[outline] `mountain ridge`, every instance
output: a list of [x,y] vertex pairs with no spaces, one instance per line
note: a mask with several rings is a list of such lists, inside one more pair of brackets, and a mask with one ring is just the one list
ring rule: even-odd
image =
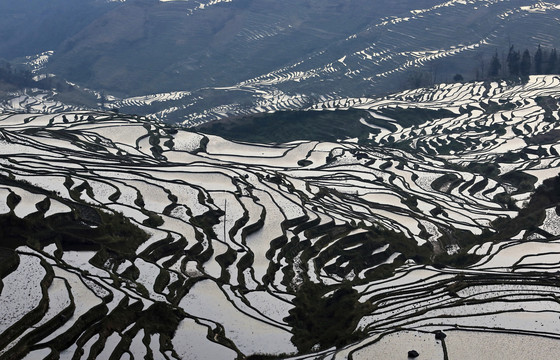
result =
[[[0,53],[10,60],[25,63],[29,60],[14,57],[52,52],[43,69],[35,69],[38,75],[54,74],[78,86],[95,90],[101,103],[118,108],[124,113],[138,113],[171,122],[182,122],[192,126],[212,120],[261,112],[298,109],[320,102],[348,97],[377,97],[407,88],[447,82],[458,73],[469,81],[486,77],[485,59],[490,59],[497,51],[503,59],[512,43],[521,48],[535,49],[539,44],[546,48],[560,47],[553,35],[559,9],[556,4],[533,0],[417,1],[412,5],[402,2],[384,3],[382,7],[364,0],[358,4],[343,3],[339,10],[334,2],[316,1],[281,3],[271,2],[220,2],[193,12],[188,11],[200,6],[200,2],[152,2],[134,1],[105,3],[83,0],[96,10],[89,13],[97,18],[82,23],[79,31],[58,35],[59,42],[49,47],[32,47],[24,54]],[[19,44],[32,43],[25,38],[17,37]],[[6,3],[7,11],[15,11]]]

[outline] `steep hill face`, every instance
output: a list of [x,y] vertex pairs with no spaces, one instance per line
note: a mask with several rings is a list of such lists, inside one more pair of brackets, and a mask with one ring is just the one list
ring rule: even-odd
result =
[[[407,88],[448,81],[459,71],[469,81],[488,72],[483,64],[497,51],[502,55],[512,43],[519,49],[529,48],[532,52],[539,44],[547,48],[560,47],[554,35],[560,10],[557,4],[534,0],[503,0],[341,1],[330,0],[282,1],[163,1],[131,0],[120,2],[82,0],[75,16],[63,16],[78,6],[59,0],[51,5],[37,5],[37,11],[22,10],[20,5],[2,5],[11,16],[5,25],[11,35],[0,47],[0,56],[11,59],[17,56],[50,53],[38,73],[52,73],[75,84],[104,93],[104,105],[120,108],[122,112],[141,114],[171,122],[183,122],[192,125],[221,118],[275,110],[299,109],[318,102],[342,97],[379,95]],[[59,26],[53,18],[59,8],[65,23]],[[22,23],[22,18],[38,18],[41,25]],[[43,35],[51,40],[37,42]],[[28,64],[32,59],[20,59]]]
[[[0,118],[0,277],[0,359],[17,359],[25,356],[70,358],[83,355],[91,358],[230,359],[266,355],[281,358],[312,353],[307,357],[373,359],[381,354],[402,357],[404,343],[433,358],[469,358],[461,343],[491,335],[471,331],[493,331],[492,344],[509,344],[502,351],[522,351],[529,340],[544,348],[555,346],[549,339],[557,337],[559,248],[558,207],[560,198],[558,136],[559,77],[532,77],[527,84],[481,83],[448,85],[397,94],[383,99],[347,99],[336,107],[360,108],[364,117],[347,119],[362,125],[363,136],[330,141],[311,138],[274,145],[240,142],[178,128],[141,117],[105,112],[76,111],[53,115],[4,112]],[[479,359],[491,359],[497,348],[476,352]],[[445,343],[433,338],[437,329],[448,333]],[[525,359],[540,359],[542,354],[529,354]],[[332,103],[317,105],[327,111]],[[332,113],[344,118],[349,112]]]
[[59,49],[62,43],[75,34],[81,31],[89,24],[109,11],[118,4],[105,1],[85,0],[55,0],[46,2],[39,0],[24,0],[26,1],[6,2],[0,3],[0,11],[3,15],[3,20],[0,25],[0,32],[2,36],[0,43],[0,58],[11,60],[15,58],[29,56],[40,53]]
[[[48,69],[72,81],[119,94],[142,95],[173,90],[193,91],[204,88],[230,86],[297,63],[311,57],[319,56],[321,52],[369,26],[372,21],[379,21],[386,16],[406,14],[412,8],[405,2],[387,2],[384,6],[361,0],[357,2],[323,1],[241,1],[235,0],[227,2],[214,2],[206,6],[180,1],[128,1],[110,11],[68,39],[54,55]],[[414,6],[431,7],[439,2],[433,0],[423,0]],[[90,73],[83,72],[84,67],[90,69]]]

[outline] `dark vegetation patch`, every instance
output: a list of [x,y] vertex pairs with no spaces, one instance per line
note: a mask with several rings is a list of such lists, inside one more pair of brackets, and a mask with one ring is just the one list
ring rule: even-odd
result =
[[482,102],[482,101],[478,104],[485,110],[486,114],[493,114],[504,111],[511,110],[515,109],[515,104],[511,102],[502,103],[493,101],[488,101],[488,103]]
[[[39,211],[21,219],[14,214],[13,210],[6,214],[0,215],[0,232],[1,246],[13,249],[23,245],[39,248],[56,241],[65,250],[96,250],[105,247],[119,253],[134,254],[138,246],[147,239],[147,235],[121,213],[108,213],[85,203],[80,203],[59,198],[54,194],[25,182],[20,182],[5,176],[0,176],[0,183],[10,186],[15,186],[23,188],[34,193],[45,195],[50,198],[54,198],[70,207],[73,211],[66,213],[60,213],[44,218],[44,211]],[[13,205],[18,203],[18,196],[14,194],[9,202]]]
[[[19,264],[19,258],[17,254],[14,250],[4,247],[4,245],[0,243],[0,279],[4,278],[10,273],[16,269]],[[1,284],[0,286],[0,292],[1,290]]]
[[551,131],[533,136],[534,137],[527,138],[526,141],[529,145],[557,144],[560,139],[560,129],[553,129]]
[[162,217],[158,214],[154,212],[148,211],[144,211],[144,212],[148,217],[147,219],[143,221],[143,225],[145,225],[151,227],[158,227],[164,224],[164,221]]
[[544,117],[544,121],[552,123],[555,123],[556,121],[552,114],[560,109],[559,102],[558,100],[551,96],[537,96],[535,99],[536,103],[545,111]]
[[454,244],[459,245],[460,249],[457,253],[449,254],[446,252],[437,253],[432,259],[432,265],[438,268],[449,267],[460,268],[464,268],[473,264],[482,257],[474,254],[469,254],[466,252],[475,245],[489,241],[494,234],[488,230],[484,230],[481,235],[475,235],[469,231],[452,228],[445,228],[441,237],[438,241],[445,247]]
[[520,171],[511,171],[499,177],[502,182],[510,184],[518,189],[513,193],[521,193],[535,190],[534,189],[534,185],[538,179],[536,177],[525,173]]
[[335,346],[339,348],[368,336],[363,331],[355,331],[361,318],[372,311],[372,307],[366,303],[359,303],[360,294],[346,283],[331,293],[332,289],[324,285],[306,282],[299,287],[293,302],[295,308],[290,311],[290,315],[285,319],[289,325],[293,327],[293,334],[292,341],[301,353],[310,352],[316,344],[321,350]]
[[[473,246],[489,241],[498,242],[510,239],[523,230],[527,230],[527,235],[540,230],[538,228],[545,218],[545,209],[560,205],[560,177],[545,180],[541,186],[534,190],[536,179],[532,176],[518,171],[514,171],[498,177],[499,181],[509,183],[520,189],[513,193],[534,191],[527,206],[519,210],[508,193],[496,194],[495,201],[512,210],[520,211],[516,218],[501,217],[492,222],[493,233],[486,229],[481,235],[475,235],[468,231],[450,228],[444,230],[442,236],[438,241],[444,246],[455,244],[459,245],[461,250],[457,253],[452,255],[445,253],[436,254],[432,260],[433,266],[440,267],[452,266],[461,268],[474,264],[480,257],[465,252]],[[453,177],[446,177],[447,184]],[[483,188],[475,183],[472,187]],[[475,169],[480,170],[479,166],[485,164],[478,164]],[[480,171],[488,173],[488,167],[485,171]],[[431,215],[437,216],[437,213]]]
[[531,198],[527,206],[520,210],[518,215],[515,219],[503,218],[498,219],[492,224],[498,233],[493,237],[497,240],[501,240],[511,238],[521,231],[526,229],[530,232],[534,232],[542,222],[545,216],[545,209],[560,205],[560,177],[557,176],[553,178],[545,180],[542,185],[537,188]]
[[199,228],[201,228],[209,239],[213,239],[218,238],[213,228],[216,225],[220,223],[220,217],[224,215],[224,212],[221,210],[210,210],[201,215],[195,216],[190,219],[191,224]]
[[[451,118],[457,115],[447,109],[436,109],[438,110],[419,108],[386,108],[377,111],[385,116],[392,118],[402,127],[411,127],[423,124],[427,122],[448,117]],[[369,120],[367,121],[378,125],[378,124]]]
[[270,114],[266,113],[243,117],[233,118],[206,123],[196,127],[196,130],[206,133],[220,136],[232,140],[265,143],[282,143],[299,140],[335,141],[340,139],[357,137],[364,141],[373,129],[360,123],[361,118],[370,120],[370,115],[365,111],[352,109],[350,110],[320,111],[283,111]]
[[494,178],[500,175],[500,170],[498,162],[494,163],[484,163],[472,162],[467,165],[467,169],[471,172],[480,174],[488,178]]
[[448,173],[441,176],[432,182],[431,186],[434,190],[438,191],[442,191],[444,190],[441,190],[445,188],[445,192],[449,192],[454,188],[458,186],[461,182],[461,179],[456,175],[452,173]]
[[[356,275],[366,269],[373,268],[365,272],[365,278],[369,281],[386,278],[391,275],[393,270],[400,265],[407,259],[411,259],[418,263],[425,264],[430,263],[433,250],[430,244],[426,243],[422,246],[418,246],[416,241],[407,237],[402,233],[382,228],[370,227],[368,231],[348,236],[346,234],[352,226],[336,227],[331,229],[302,256],[303,260],[310,256],[315,258],[316,266],[325,270],[327,274],[332,274],[345,278],[352,270]],[[391,264],[373,267],[386,261],[390,255],[397,252],[402,254],[401,261],[396,260]],[[376,250],[388,244],[389,246],[385,251],[372,254]],[[334,258],[338,258],[334,265],[323,267]],[[341,238],[330,244],[338,231]],[[346,251],[346,248],[361,244],[360,246]],[[345,262],[349,262],[347,266],[341,267]]]
[[97,107],[97,100],[95,96],[72,85],[56,77],[46,77],[40,80],[33,80],[34,74],[28,70],[0,60],[0,96],[7,93],[24,89],[34,89],[49,90],[56,89],[56,99],[62,102],[93,107]]
[[[369,134],[379,131],[359,122],[364,118],[369,124],[390,130],[396,130],[395,126],[389,121],[372,117],[367,111],[356,109],[321,111],[281,111],[270,114],[266,113],[248,116],[231,118],[202,124],[196,127],[196,130],[206,133],[221,136],[230,140],[265,143],[282,143],[299,140],[334,141],[347,138],[358,138],[360,142],[367,143]],[[400,126],[409,127],[422,124],[431,120],[454,116],[453,112],[443,109],[436,110],[415,108],[407,109],[394,108],[396,109],[383,109],[377,112],[394,119]]]
[[524,159],[523,158],[522,154],[518,152],[508,151],[508,152],[496,158],[495,162],[498,163],[514,163],[522,159]]
[[62,90],[69,90],[73,88],[71,85],[52,77],[47,77],[44,79],[37,81],[33,80],[34,76],[32,72],[21,67],[14,66],[10,63],[5,61],[0,61],[0,89],[10,89],[12,90],[26,88],[35,88],[49,90],[55,88],[59,88]]
[[[302,284],[292,290],[296,296],[293,302],[295,306],[286,320],[293,329],[292,341],[301,353],[306,353],[318,348],[323,350],[334,346],[339,348],[366,337],[367,333],[356,329],[360,319],[374,310],[370,302],[359,302],[360,295],[351,287],[376,280],[387,278],[393,275],[395,268],[402,266],[407,259],[411,259],[420,264],[432,264],[434,251],[428,241],[422,246],[418,246],[416,241],[401,233],[378,226],[365,227],[354,224],[336,225],[332,222],[324,224],[315,223],[308,227],[307,223],[299,226],[307,238],[320,238],[312,244],[307,240],[302,241],[297,237],[289,241],[284,239],[278,256],[286,258],[291,263],[295,254],[300,254],[301,264],[306,264],[310,261],[314,261],[317,268],[321,268],[328,275],[334,277],[345,277],[351,272],[357,274],[367,269],[364,273],[364,279],[356,278],[334,285],[315,284],[305,277]],[[284,283],[289,285],[294,276],[291,265],[283,268],[284,274]],[[383,264],[395,251],[402,254],[390,264]],[[361,227],[366,231],[348,236],[351,231]],[[333,258],[337,258],[335,265],[325,266]],[[388,244],[388,248],[381,252],[373,252]],[[343,262],[349,264],[342,267]]]
[[32,214],[23,219],[19,218],[12,212],[0,216],[0,237],[3,247],[14,249],[20,246],[27,245],[36,248],[42,247],[50,243],[59,243],[64,250],[98,250],[103,246],[120,253],[134,254],[137,247],[147,239],[147,235],[120,213],[110,214],[99,211],[101,221],[94,227],[90,226],[87,221],[76,212],[51,215],[44,219],[40,213]]

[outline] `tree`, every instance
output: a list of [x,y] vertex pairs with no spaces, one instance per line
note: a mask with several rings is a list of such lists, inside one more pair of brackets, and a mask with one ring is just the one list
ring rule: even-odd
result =
[[105,110],[107,105],[108,99],[104,91],[101,91],[100,95],[99,93],[100,105],[102,110]]
[[557,70],[557,52],[555,48],[551,51],[546,68],[546,73],[549,74],[554,74]]
[[541,48],[540,43],[535,53],[534,57],[535,73],[538,74],[543,74],[543,52]]
[[408,75],[407,82],[409,86],[409,87],[414,88],[426,87],[431,85],[433,84],[432,79],[432,75],[431,73],[426,71],[417,70],[412,72]]
[[512,45],[509,50],[509,52],[507,58],[507,64],[510,76],[519,76],[520,72],[520,55],[519,51],[515,51],[514,46]]
[[360,319],[372,310],[370,304],[360,302],[360,294],[348,284],[344,284],[330,295],[325,296],[329,289],[323,285],[315,284],[311,282],[304,282],[297,291],[293,300],[294,308],[289,311],[289,315],[286,319],[287,323],[291,326],[293,335],[292,340],[300,352],[309,352],[317,344],[322,350],[333,346],[340,347],[363,338],[366,334],[356,328]]
[[526,49],[523,53],[522,58],[520,64],[520,74],[525,77],[530,75],[531,71],[531,56],[528,49]]
[[490,76],[488,77],[495,77],[499,76],[500,71],[501,67],[501,63],[500,63],[497,51],[497,49],[491,61],[488,75]]

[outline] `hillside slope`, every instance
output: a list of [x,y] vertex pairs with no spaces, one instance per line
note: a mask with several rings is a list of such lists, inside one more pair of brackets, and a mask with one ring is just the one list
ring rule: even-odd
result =
[[[124,113],[135,113],[170,122],[181,122],[191,126],[216,119],[271,111],[300,109],[318,102],[346,97],[378,96],[408,88],[449,81],[459,72],[469,81],[487,76],[489,60],[497,50],[502,61],[502,69],[506,69],[505,58],[511,44],[522,51],[527,47],[533,54],[539,44],[545,49],[560,48],[559,40],[555,36],[560,9],[559,4],[537,0],[436,0],[392,1],[286,0],[176,1],[136,0],[123,1],[82,0],[78,4],[65,0],[57,0],[46,5],[34,0],[27,8],[10,1],[0,7],[10,17],[0,28],[7,36],[0,46],[0,57],[26,64],[39,75],[53,74],[78,86],[95,90],[108,109],[117,107]],[[53,21],[59,15],[65,22]],[[43,59],[37,67],[36,57]],[[63,15],[74,12],[75,16]]]
[[[558,209],[560,198],[558,136],[559,77],[534,77],[525,85],[473,83],[407,92],[382,99],[353,103],[369,113],[370,118],[354,119],[371,130],[364,137],[339,141],[297,140],[277,145],[245,143],[177,128],[145,118],[106,112],[73,111],[55,115],[3,113],[0,118],[0,232],[2,240],[0,274],[0,359],[63,357],[184,359],[229,359],[267,356],[283,358],[311,353],[308,357],[370,359],[380,353],[403,357],[403,343],[435,358],[468,358],[469,351],[459,346],[470,338],[490,336],[497,345],[519,339],[503,351],[520,350],[530,340],[552,349],[558,336],[559,296],[557,273],[560,260]],[[438,117],[418,116],[424,109],[443,110]],[[446,330],[446,342],[436,341],[431,331]],[[492,352],[477,351],[478,359],[492,359]],[[523,358],[543,358],[537,352]]]

